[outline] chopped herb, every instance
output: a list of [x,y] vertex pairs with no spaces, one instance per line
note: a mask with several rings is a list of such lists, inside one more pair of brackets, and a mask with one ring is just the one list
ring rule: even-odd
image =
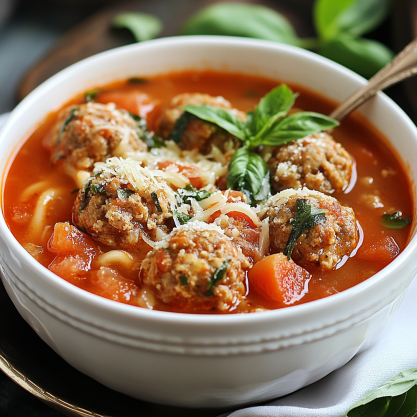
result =
[[179,143],[185,131],[188,124],[189,120],[195,117],[190,113],[186,111],[177,119],[177,120],[171,133],[168,139],[174,141],[175,143]]
[[118,198],[127,198],[136,192],[132,190],[127,188],[121,188],[117,190],[117,194]]
[[73,190],[72,189],[71,194],[75,194],[78,193],[80,189],[78,188],[77,188]]
[[137,124],[137,128],[136,132],[139,139],[146,143],[149,149],[165,147],[166,146],[164,140],[153,132],[150,132],[147,127],[146,119],[134,114],[129,112],[128,114],[134,119]]
[[86,103],[88,103],[92,101],[97,98],[98,94],[98,91],[96,90],[92,90],[85,93],[84,96]]
[[220,267],[216,270],[208,284],[208,286],[207,290],[204,295],[207,296],[213,296],[214,294],[213,290],[216,285],[222,280],[226,273],[228,265],[232,257],[228,257]]
[[140,122],[145,119],[143,119],[143,118],[138,115],[134,114],[135,113],[128,112],[129,116],[135,120],[136,122]]
[[128,79],[128,83],[131,84],[143,84],[148,82],[148,80],[144,78],[136,77],[132,77]]
[[90,188],[93,194],[101,193],[105,193],[105,189],[102,183],[95,183],[97,184],[92,183]]
[[186,275],[180,275],[179,277],[180,285],[183,286],[187,285],[189,284],[188,279]]
[[72,109],[69,115],[65,120],[59,132],[56,144],[57,147],[60,144],[63,132],[64,132],[67,126],[70,122],[74,116],[76,111],[78,110],[78,107],[76,107]]
[[409,223],[410,223],[411,219],[405,217],[401,217],[402,213],[402,212],[398,211],[391,214],[384,214],[381,218],[380,222],[384,227],[389,228],[401,228],[405,226]]
[[64,153],[63,151],[58,151],[52,158],[51,162],[54,163],[56,163],[58,159],[63,159],[65,158]]
[[185,187],[185,188],[177,190],[177,200],[180,205],[183,204],[191,204],[190,198],[191,199],[192,198],[196,200],[197,201],[201,201],[211,196],[212,194],[213,193],[205,190],[197,190],[190,184]]
[[96,178],[97,178],[101,175],[102,171],[98,172],[94,175],[95,177]]
[[84,227],[78,226],[78,229],[82,232],[88,234],[86,229]]
[[151,193],[151,196],[153,200],[155,205],[158,212],[162,212],[162,209],[156,192],[155,191]]
[[89,180],[83,192],[81,197],[80,206],[79,210],[78,215],[85,209],[87,205],[87,201],[88,195],[92,182],[92,180]]
[[307,199],[303,199],[299,198],[296,202],[296,209],[294,217],[289,220],[292,226],[292,230],[285,248],[283,254],[287,256],[290,261],[292,253],[296,242],[303,232],[310,228],[314,227],[325,222],[325,214],[329,211],[325,209],[317,209],[309,204]]
[[193,216],[188,214],[181,213],[177,211],[172,211],[174,218],[176,218],[181,225],[183,225],[187,223]]

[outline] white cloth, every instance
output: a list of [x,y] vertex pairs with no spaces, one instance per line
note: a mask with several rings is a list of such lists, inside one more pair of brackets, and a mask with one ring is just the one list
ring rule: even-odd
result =
[[355,357],[343,367],[315,383],[283,398],[271,402],[267,405],[251,407],[226,414],[230,417],[342,417],[351,406],[371,391],[377,388],[401,371],[412,368],[417,368],[417,328],[416,324],[417,314],[417,279],[415,279],[409,288],[402,304],[377,343],[367,350]]

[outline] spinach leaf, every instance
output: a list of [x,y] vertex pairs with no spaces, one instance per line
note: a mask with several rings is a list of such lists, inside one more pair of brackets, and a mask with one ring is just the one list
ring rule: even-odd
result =
[[360,417],[364,416],[369,417],[392,416],[411,417],[417,415],[417,368],[401,372],[381,386],[367,395],[351,407],[349,411],[345,414],[345,417]]
[[201,201],[211,196],[212,194],[213,193],[205,190],[197,190],[190,184],[188,184],[185,188],[177,190],[177,196],[176,194],[177,200],[179,205],[184,204],[191,204],[190,198],[191,199],[192,198],[196,200],[197,201]]
[[319,49],[320,54],[341,64],[363,76],[369,78],[391,61],[394,55],[385,45],[373,40],[361,38],[356,38],[348,34],[340,34],[339,36],[323,44]]
[[118,189],[117,190],[117,194],[118,198],[127,198],[134,194],[136,192],[132,190],[127,188],[120,188]]
[[182,225],[186,224],[193,216],[192,216],[188,214],[181,213],[177,211],[172,211],[174,218],[178,220],[178,222]]
[[314,227],[325,222],[325,214],[329,211],[325,209],[317,209],[310,205],[307,199],[298,198],[296,201],[296,210],[294,216],[290,221],[292,228],[288,241],[283,252],[288,258],[290,260],[296,242],[303,232],[310,228]]
[[170,135],[167,140],[171,140],[178,144],[181,140],[187,127],[188,123],[192,117],[195,117],[190,113],[184,110],[184,112],[176,121],[173,129],[170,134]]
[[204,294],[206,296],[213,296],[214,294],[213,290],[216,285],[222,280],[226,273],[228,265],[232,257],[228,257],[224,262],[214,273],[213,277],[209,280],[208,284],[208,288]]
[[73,118],[76,112],[79,108],[77,107],[73,107],[75,108],[71,109],[70,113],[63,123],[59,132],[56,144],[55,146],[59,146],[61,142],[62,136],[67,126]]
[[276,146],[308,136],[324,130],[330,129],[339,125],[339,122],[324,115],[312,112],[299,112],[286,117],[273,126],[271,130],[266,137],[262,139],[262,144]]
[[385,214],[381,217],[380,221],[381,225],[382,225],[387,228],[401,228],[405,226],[409,223],[410,223],[411,219],[405,217],[401,217],[402,213],[397,211],[390,215],[391,214]]
[[130,30],[130,31],[138,42],[144,41],[152,39],[161,32],[162,28],[162,24],[160,20],[153,16],[148,14],[135,12],[125,12],[119,14],[114,18],[112,23],[114,27],[119,28],[124,28]]
[[193,115],[201,119],[215,124],[242,140],[246,139],[245,131],[244,130],[245,122],[242,121],[229,111],[225,109],[213,107],[205,105],[198,106],[192,105],[186,105],[180,107],[180,108]]
[[269,8],[259,5],[240,3],[225,2],[210,6],[202,10],[188,20],[182,30],[182,35],[194,35],[198,34],[217,35],[236,36],[256,38],[279,42],[287,44],[298,45],[299,41],[295,32],[291,24],[284,16]]
[[258,201],[265,200],[270,194],[269,170],[261,156],[244,148],[240,148],[235,153],[230,161],[229,172],[227,176],[227,187],[235,190],[242,191],[246,196],[250,204],[253,205]]
[[151,196],[153,200],[155,205],[158,212],[162,212],[163,211],[159,202],[159,200],[156,192],[155,191],[151,193]]

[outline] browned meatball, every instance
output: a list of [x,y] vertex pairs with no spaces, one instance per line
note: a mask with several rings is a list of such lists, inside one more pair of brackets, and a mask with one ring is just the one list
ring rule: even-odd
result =
[[353,161],[351,156],[340,144],[335,142],[330,135],[323,133],[319,133],[314,135],[283,145],[275,149],[271,158],[269,159],[268,164],[271,170],[272,184],[275,191],[280,191],[284,189],[291,188],[297,189],[304,186],[311,189],[326,193],[331,193],[335,191],[342,191],[348,186],[351,176]]
[[341,206],[335,198],[305,188],[301,190],[285,190],[270,198],[266,203],[261,212],[261,219],[269,217],[270,227],[270,253],[279,253],[284,251],[292,229],[290,219],[294,217],[297,199],[306,199],[312,207],[329,210],[326,214],[324,223],[308,229],[297,239],[292,255],[293,260],[302,266],[315,266],[323,270],[329,270],[334,269],[339,261],[345,256],[349,256],[356,247],[358,242],[358,232],[355,215],[352,208]]
[[[142,248],[144,244],[143,240],[158,240],[172,229],[173,223],[171,219],[173,197],[170,193],[167,185],[157,181],[150,181],[145,177],[141,178],[142,186],[138,187],[133,180],[122,175],[103,172],[87,182],[79,192],[73,208],[73,220],[76,225],[100,242],[109,246],[122,248],[131,251]],[[141,169],[147,171],[146,167]],[[113,161],[119,158],[112,158]]]
[[[192,150],[197,149],[203,154],[210,154],[213,144],[224,152],[233,149],[237,149],[240,143],[239,139],[215,125],[192,116],[187,122],[184,132],[178,144],[181,149],[186,150]],[[159,120],[159,132],[163,138],[168,139],[177,121],[184,112],[178,107],[186,105],[201,105],[205,104],[209,106],[226,109],[232,112],[240,119],[245,120],[246,116],[244,113],[232,108],[231,104],[227,100],[222,97],[215,97],[205,94],[201,94],[197,93],[193,94],[185,93],[174,97],[168,107],[164,109]]]
[[151,288],[158,299],[172,308],[178,308],[188,312],[208,311],[213,312],[226,312],[236,307],[242,300],[246,294],[245,281],[245,272],[251,265],[238,247],[216,226],[195,221],[182,226],[174,230],[167,240],[163,242],[146,256],[142,264],[140,275],[143,284]]
[[140,131],[135,120],[125,111],[117,110],[113,103],[105,105],[91,102],[90,103],[66,107],[61,111],[51,136],[46,144],[51,150],[51,160],[55,163],[63,159],[65,160],[65,168],[69,175],[74,175],[75,171],[82,170],[91,171],[95,162],[101,162],[112,156],[121,156],[130,151],[147,151],[147,146],[139,137]]

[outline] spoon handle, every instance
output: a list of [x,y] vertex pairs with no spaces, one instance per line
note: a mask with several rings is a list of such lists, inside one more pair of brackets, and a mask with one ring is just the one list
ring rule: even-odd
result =
[[329,115],[330,117],[339,121],[349,114],[365,102],[374,96],[380,91],[398,82],[417,74],[417,39],[409,44],[390,62],[370,79],[367,84],[354,93],[349,97]]

